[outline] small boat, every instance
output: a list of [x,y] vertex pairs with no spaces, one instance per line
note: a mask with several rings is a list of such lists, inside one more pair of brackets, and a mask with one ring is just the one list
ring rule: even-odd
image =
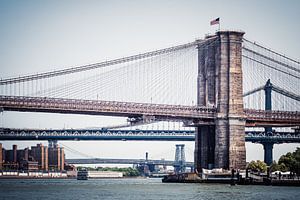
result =
[[77,180],[88,180],[88,171],[85,169],[80,169],[82,170],[77,171]]

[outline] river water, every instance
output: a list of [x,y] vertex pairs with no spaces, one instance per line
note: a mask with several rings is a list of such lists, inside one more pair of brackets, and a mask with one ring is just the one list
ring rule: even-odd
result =
[[27,200],[34,199],[44,200],[49,199],[55,200],[60,199],[68,200],[71,199],[92,199],[115,200],[123,199],[134,200],[139,200],[143,199],[156,200],[205,199],[220,199],[224,200],[247,199],[252,200],[261,199],[265,200],[274,199],[286,199],[291,200],[295,199],[300,200],[300,187],[286,187],[264,186],[234,186],[218,184],[195,184],[173,183],[162,183],[160,179],[96,179],[84,181],[80,181],[73,179],[66,179],[62,180],[56,179],[47,180],[33,179],[19,180],[21,179],[8,180],[0,179],[0,199],[6,200],[21,199]]

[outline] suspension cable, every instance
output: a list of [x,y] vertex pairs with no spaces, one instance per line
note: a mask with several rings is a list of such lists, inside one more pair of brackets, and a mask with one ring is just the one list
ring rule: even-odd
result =
[[299,64],[300,64],[300,62],[296,60],[291,58],[279,53],[272,50],[256,43],[257,42],[253,42],[244,38],[243,39],[243,40],[250,43],[263,49],[271,52],[286,59],[296,63]]
[[297,72],[300,73],[300,69],[298,69],[282,62],[276,60],[267,56],[261,54],[248,48],[244,47],[243,48],[243,49],[249,52],[259,56],[266,59],[278,64],[283,66],[289,69]]
[[193,42],[168,48],[163,49],[144,53],[131,56],[102,62],[98,63],[69,68],[61,70],[57,70],[38,74],[22,76],[4,79],[0,79],[0,85],[5,85],[15,83],[41,79],[46,78],[63,75],[80,72],[98,68],[106,67],[112,65],[119,64],[136,60],[142,59],[159,55],[191,47],[196,45],[200,43],[202,43],[202,41],[197,41]]
[[242,55],[242,57],[244,57],[258,63],[270,68],[271,68],[282,73],[286,74],[295,78],[300,79],[300,77],[287,72],[272,66],[257,60],[253,58],[251,58],[245,55]]

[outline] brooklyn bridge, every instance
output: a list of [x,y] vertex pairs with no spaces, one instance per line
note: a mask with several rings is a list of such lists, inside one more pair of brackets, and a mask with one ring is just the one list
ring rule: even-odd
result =
[[[195,140],[194,163],[197,170],[211,167],[229,169],[246,169],[246,153],[245,142],[250,141],[263,143],[265,151],[265,160],[269,165],[272,160],[272,149],[274,143],[291,142],[299,142],[300,109],[300,62],[257,43],[244,38],[244,32],[238,31],[219,31],[214,34],[190,43],[103,62],[41,73],[1,79],[0,84],[0,111],[38,112],[128,117],[128,126],[155,123],[163,121],[180,122],[183,127],[193,127],[191,132],[176,132],[184,136],[176,135],[178,140]],[[80,131],[66,131],[17,130],[10,127],[3,127],[0,132],[0,140],[43,139],[71,139],[83,139],[93,136],[95,140],[101,134],[103,140],[108,138],[105,129],[96,133],[92,130]],[[176,140],[163,134],[169,131],[160,131],[154,130],[147,132],[147,136],[155,140]],[[131,131],[128,138],[138,139],[142,131]],[[129,134],[125,127],[117,133]],[[124,140],[124,135],[118,138]]]

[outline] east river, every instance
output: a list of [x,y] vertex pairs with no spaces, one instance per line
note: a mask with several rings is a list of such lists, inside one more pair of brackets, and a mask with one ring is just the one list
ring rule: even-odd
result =
[[160,179],[96,179],[84,181],[80,181],[73,179],[52,179],[48,180],[34,179],[0,179],[0,199],[7,200],[21,199],[28,200],[33,199],[46,200],[51,199],[55,200],[62,199],[67,200],[72,199],[84,199],[88,200],[92,199],[115,200],[123,199],[134,200],[148,199],[155,200],[160,200],[201,199],[219,199],[224,200],[247,199],[252,200],[261,199],[265,200],[272,199],[286,199],[291,200],[296,199],[300,199],[300,187],[286,187],[264,186],[234,186],[218,184],[194,184],[172,183],[162,183]]

